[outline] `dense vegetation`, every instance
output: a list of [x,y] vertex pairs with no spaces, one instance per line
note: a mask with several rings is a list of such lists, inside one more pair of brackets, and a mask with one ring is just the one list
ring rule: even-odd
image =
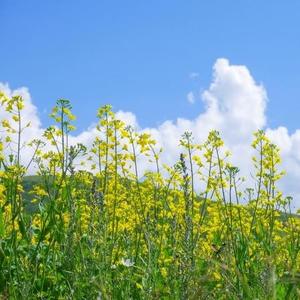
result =
[[[149,134],[136,132],[115,117],[109,105],[98,110],[98,134],[90,150],[84,145],[69,145],[69,133],[74,129],[70,103],[66,100],[58,100],[51,115],[57,125],[45,130],[42,140],[24,141],[22,135],[30,125],[22,122],[23,99],[18,96],[10,98],[1,93],[1,107],[11,115],[8,119],[1,122],[0,169],[0,298],[5,299],[298,299],[300,295],[300,222],[296,215],[290,215],[290,198],[283,196],[275,185],[283,174],[277,169],[280,162],[279,149],[270,142],[263,131],[255,132],[252,146],[255,151],[253,162],[252,186],[246,189],[238,169],[230,164],[230,154],[225,150],[219,132],[212,131],[205,142],[200,145],[195,142],[191,133],[185,133],[180,142],[182,153],[174,166],[163,165],[160,160],[161,151]],[[29,162],[24,163],[23,152],[25,147],[31,147],[33,155]],[[140,161],[152,163],[151,171],[140,172]],[[26,177],[29,168],[36,170],[36,177]]]

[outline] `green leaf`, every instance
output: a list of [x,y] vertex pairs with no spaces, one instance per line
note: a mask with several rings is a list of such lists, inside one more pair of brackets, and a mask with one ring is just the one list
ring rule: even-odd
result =
[[5,231],[4,223],[3,212],[1,208],[0,211],[0,237],[4,237]]

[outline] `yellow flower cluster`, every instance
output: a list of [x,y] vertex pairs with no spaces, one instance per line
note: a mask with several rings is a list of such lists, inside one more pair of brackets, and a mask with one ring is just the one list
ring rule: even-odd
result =
[[[279,149],[271,143],[263,131],[255,133],[252,146],[255,151],[253,161],[255,172],[253,187],[246,189],[244,179],[239,177],[239,169],[230,163],[230,155],[217,131],[211,131],[203,144],[196,144],[191,132],[184,133],[179,143],[182,152],[175,166],[162,165],[160,158],[161,150],[151,135],[145,132],[139,133],[116,118],[109,104],[98,110],[97,136],[90,150],[84,145],[69,145],[69,134],[74,128],[72,123],[75,119],[69,101],[60,99],[50,115],[56,123],[45,131],[42,141],[34,141],[28,145],[33,148],[34,156],[31,161],[35,166],[39,180],[29,191],[25,189],[27,167],[22,166],[22,141],[17,142],[17,151],[8,154],[10,139],[0,142],[0,261],[5,261],[3,270],[17,261],[19,265],[6,278],[4,288],[14,292],[22,284],[20,278],[30,284],[26,291],[38,291],[42,294],[58,292],[53,298],[65,297],[69,291],[78,291],[78,298],[95,297],[101,292],[106,298],[201,299],[252,299],[260,297],[268,299],[278,291],[295,295],[299,292],[297,277],[300,272],[300,218],[290,212],[290,198],[284,196],[277,187],[277,182],[284,174],[279,169],[280,160]],[[0,98],[4,107],[12,116],[12,120],[1,120],[2,129],[10,136],[14,127],[11,122],[22,122],[23,101],[19,96],[9,99],[2,94]],[[2,239],[9,249],[2,260]],[[149,167],[146,171],[140,168],[140,161],[148,162]],[[88,283],[82,284],[86,273]],[[91,286],[98,292],[93,295]],[[27,128],[19,129],[19,135]],[[26,275],[19,273],[27,270]]]

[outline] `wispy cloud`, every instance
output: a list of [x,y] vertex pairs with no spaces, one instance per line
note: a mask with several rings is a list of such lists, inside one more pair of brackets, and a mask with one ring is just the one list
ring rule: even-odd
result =
[[190,104],[194,104],[195,102],[195,97],[193,92],[189,92],[187,95],[187,99]]
[[191,72],[189,75],[189,76],[191,79],[195,79],[199,78],[199,73],[195,72]]

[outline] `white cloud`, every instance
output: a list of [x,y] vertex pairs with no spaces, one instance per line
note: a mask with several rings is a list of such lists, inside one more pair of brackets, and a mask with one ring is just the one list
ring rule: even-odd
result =
[[191,72],[189,75],[189,76],[191,79],[195,79],[199,78],[199,73],[195,72]]
[[[21,142],[22,146],[22,154],[23,162],[26,166],[32,157],[33,152],[32,149],[23,146],[30,141],[34,139],[41,138],[43,131],[38,113],[37,108],[32,102],[30,94],[27,87],[23,87],[13,90],[12,91],[7,83],[0,83],[0,91],[2,91],[9,97],[13,96],[18,95],[22,96],[26,104],[26,106],[22,113],[22,127],[26,127],[26,125],[30,122],[31,126],[30,128],[26,128],[23,130]],[[0,120],[7,119],[9,115],[5,110],[0,108]],[[6,153],[10,153],[15,150],[12,145],[9,149],[5,149]],[[12,127],[16,127],[16,124],[13,122],[11,122]],[[0,131],[0,138],[5,134]],[[33,170],[31,168],[31,173]]]
[[193,92],[189,92],[187,95],[187,99],[190,104],[194,104],[195,102],[195,97]]
[[300,129],[289,135],[288,129],[284,127],[279,127],[275,129],[267,129],[267,134],[274,143],[279,146],[281,150],[282,162],[282,166],[284,170],[286,170],[287,174],[282,180],[280,184],[281,188],[287,193],[294,197],[295,200],[293,204],[299,208],[300,206],[300,149]]
[[[259,129],[266,129],[268,136],[282,149],[283,167],[287,172],[287,176],[282,181],[281,186],[286,193],[295,197],[294,205],[300,207],[300,152],[300,129],[291,134],[283,127],[272,129],[266,127],[266,117],[267,93],[262,85],[256,83],[246,66],[236,65],[231,65],[227,59],[219,58],[213,68],[213,76],[211,84],[202,94],[202,100],[205,107],[205,111],[192,120],[180,118],[174,121],[168,120],[156,127],[150,128],[140,128],[136,117],[132,112],[117,111],[117,117],[141,131],[149,131],[164,150],[162,154],[162,160],[167,163],[172,164],[177,161],[180,153],[178,142],[182,134],[186,131],[192,131],[197,142],[201,142],[205,140],[209,131],[213,129],[219,130],[227,146],[233,154],[232,159],[234,164],[240,167],[244,173],[248,173],[251,168],[251,159],[252,151],[250,146],[253,132]],[[27,104],[25,111],[26,118],[32,121],[33,129],[25,134],[27,139],[41,135],[42,129],[36,108],[32,103],[27,88],[21,88],[12,92],[7,85],[1,84],[0,88],[5,90],[8,94],[21,93],[26,98]],[[73,138],[71,142],[79,142],[90,146],[97,132],[94,125]],[[190,102],[194,102],[195,97],[193,93],[189,93],[187,97]],[[198,74],[191,73],[190,78],[198,77]],[[0,117],[4,117],[3,112],[0,112]]]
[[[30,94],[27,87],[23,87],[13,90],[12,91],[7,83],[1,83],[0,81],[0,90],[4,92],[8,97],[12,97],[13,96],[18,95],[22,96],[26,103],[26,108],[23,113],[23,117],[25,121],[30,121],[33,128],[35,129],[39,129],[41,128],[41,124],[37,109],[35,105],[32,102]],[[5,110],[0,110],[0,118],[6,118],[8,114]]]
[[252,150],[250,146],[253,132],[265,126],[266,122],[265,110],[266,106],[267,98],[266,92],[263,86],[256,84],[249,71],[245,66],[240,66],[230,65],[228,60],[224,59],[218,59],[213,68],[213,77],[212,82],[208,89],[203,92],[202,99],[206,107],[205,113],[199,114],[194,120],[178,119],[174,122],[170,121],[165,122],[156,128],[147,128],[157,140],[164,150],[163,157],[164,161],[171,163],[178,159],[180,152],[178,145],[178,140],[185,131],[192,131],[196,140],[200,142],[205,140],[210,130],[216,129],[220,131],[227,147],[233,152],[232,161],[245,172],[249,170],[249,166],[251,163]]
[[116,113],[116,118],[131,126],[137,130],[140,129],[138,124],[136,116],[133,113],[129,112],[125,112],[121,110],[117,112]]

